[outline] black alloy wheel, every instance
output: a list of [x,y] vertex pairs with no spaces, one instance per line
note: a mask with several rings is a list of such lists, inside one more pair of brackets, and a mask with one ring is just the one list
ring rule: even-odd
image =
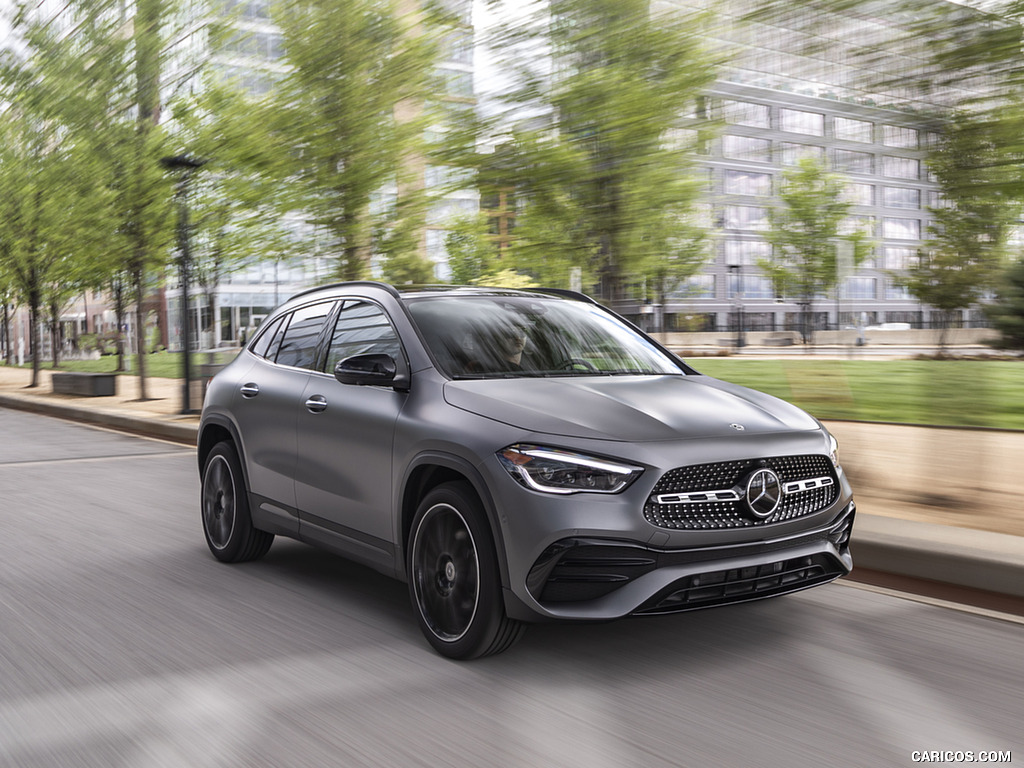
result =
[[241,465],[236,451],[232,443],[225,441],[216,445],[207,457],[202,477],[201,498],[202,523],[207,543],[212,553],[219,561],[231,563],[257,559],[266,554],[273,541],[273,534],[256,529],[252,523]]
[[505,616],[494,545],[484,512],[472,488],[464,483],[453,482],[441,485],[429,492],[420,504],[414,521],[407,551],[410,594],[421,629],[432,646],[442,655],[456,659],[470,659],[498,653],[507,649],[522,635],[524,625]]

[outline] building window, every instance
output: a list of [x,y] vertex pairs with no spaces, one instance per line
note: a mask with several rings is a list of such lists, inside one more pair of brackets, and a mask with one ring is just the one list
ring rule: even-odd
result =
[[918,179],[920,175],[920,161],[916,159],[893,156],[882,156],[882,175],[892,178]]
[[728,194],[762,196],[770,196],[772,192],[772,178],[770,174],[735,170],[726,170],[724,181],[724,192]]
[[760,299],[774,299],[776,295],[772,281],[768,278],[761,275],[730,273],[728,277],[727,288],[729,298]]
[[778,145],[778,157],[779,163],[785,166],[796,166],[803,158],[810,158],[819,163],[824,163],[825,152],[823,147],[786,142],[780,142]]
[[474,43],[472,34],[464,30],[457,30],[446,35],[442,42],[443,60],[469,65],[473,65],[473,47]]
[[898,187],[886,187],[884,190],[884,205],[890,208],[913,209],[920,209],[921,205],[921,193],[918,189]]
[[770,111],[767,105],[728,100],[723,100],[721,104],[722,116],[725,121],[730,124],[762,128],[770,128]]
[[836,149],[834,157],[837,169],[847,173],[869,174],[873,173],[874,167],[872,154],[864,152],[850,150]]
[[788,109],[780,109],[779,116],[779,129],[783,131],[818,136],[824,135],[824,114]]
[[841,117],[834,117],[834,137],[842,140],[871,143],[873,139],[873,125],[871,122]]
[[[894,283],[887,284],[886,293],[886,299],[891,300],[908,300],[912,298],[906,286],[898,285]],[[887,320],[891,322],[897,322],[888,319],[888,316],[893,313],[888,313],[887,318]]]
[[852,215],[845,218],[838,226],[838,235],[845,236],[860,233],[867,237],[873,237],[875,233],[875,217],[862,215]]
[[680,286],[674,291],[669,294],[669,298],[681,300],[705,298],[715,298],[715,294],[716,284],[714,275],[706,274],[698,274],[690,276],[681,282]]
[[766,209],[762,207],[735,205],[725,205],[724,210],[724,216],[725,228],[729,229],[750,230],[767,230],[769,225]]
[[882,125],[883,143],[887,146],[914,149],[918,149],[919,134],[916,129],[906,127],[889,125]]
[[870,277],[849,277],[845,282],[842,291],[842,297],[849,299],[876,299],[877,282],[876,278]]
[[724,241],[724,262],[727,266],[731,265],[756,266],[760,260],[770,260],[772,252],[771,244],[763,240],[750,240],[728,239]]
[[850,183],[845,185],[842,196],[842,201],[850,204],[857,205],[870,206],[874,204],[874,185],[858,183]]
[[771,162],[771,152],[770,141],[751,137],[731,135],[723,135],[722,140],[722,153],[724,158],[761,162]]
[[917,261],[917,252],[914,248],[890,246],[883,247],[883,268],[887,270],[898,271],[904,271],[916,265]]
[[444,91],[447,95],[460,98],[472,98],[474,94],[473,85],[473,73],[458,70],[444,69],[439,70],[444,82]]
[[891,218],[886,217],[883,221],[883,237],[887,239],[910,240],[920,240],[920,221],[915,219]]

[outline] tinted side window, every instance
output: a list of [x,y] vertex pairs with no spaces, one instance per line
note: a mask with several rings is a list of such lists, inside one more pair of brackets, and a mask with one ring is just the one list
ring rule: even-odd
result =
[[282,318],[278,318],[265,328],[255,340],[250,347],[250,351],[254,354],[261,357],[272,357],[272,355],[268,355],[268,351],[271,347],[271,343],[277,333],[280,329],[282,322]]
[[331,339],[325,367],[326,372],[331,373],[338,362],[354,355],[369,354],[387,354],[397,360],[401,354],[399,340],[386,315],[379,306],[365,301],[347,301],[339,314]]
[[334,302],[324,302],[296,310],[292,315],[276,356],[277,364],[306,368],[314,368],[316,361],[317,342],[327,316],[334,306]]

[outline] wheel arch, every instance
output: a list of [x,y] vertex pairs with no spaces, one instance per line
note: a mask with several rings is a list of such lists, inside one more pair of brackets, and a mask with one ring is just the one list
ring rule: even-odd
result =
[[402,578],[407,580],[406,565],[406,553],[412,525],[420,500],[432,489],[446,482],[465,482],[473,489],[483,508],[492,534],[502,586],[507,589],[510,583],[502,530],[493,498],[482,476],[471,463],[457,456],[443,453],[426,453],[417,457],[408,468],[402,485],[399,509],[399,541],[402,555],[396,558],[396,565]]
[[237,429],[233,422],[226,417],[215,415],[206,417],[201,426],[197,442],[197,456],[199,471],[202,475],[209,454],[218,443],[225,441],[233,443],[241,465],[245,487],[249,488],[247,469],[243,446]]

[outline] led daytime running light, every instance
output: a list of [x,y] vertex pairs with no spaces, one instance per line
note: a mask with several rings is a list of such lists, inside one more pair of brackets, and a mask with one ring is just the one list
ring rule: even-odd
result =
[[568,494],[583,492],[612,494],[622,491],[642,472],[642,468],[613,462],[598,458],[556,449],[529,445],[512,445],[497,454],[499,460],[512,477],[527,488],[545,493]]

